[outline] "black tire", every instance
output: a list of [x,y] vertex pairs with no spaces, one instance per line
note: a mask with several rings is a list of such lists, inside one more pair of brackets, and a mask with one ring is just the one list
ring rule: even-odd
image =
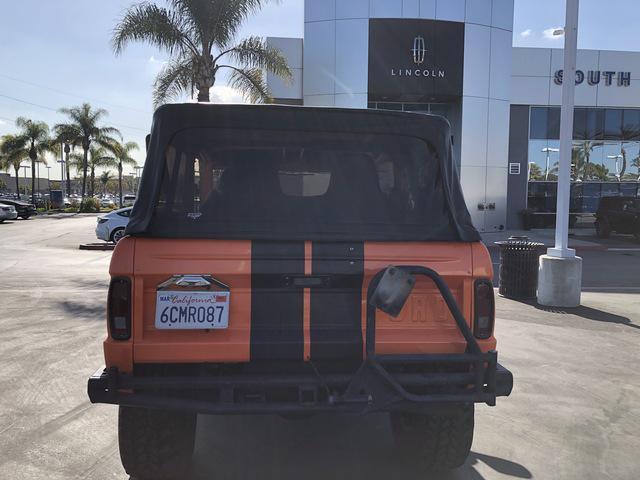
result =
[[473,440],[474,422],[474,404],[450,408],[447,412],[429,414],[391,413],[392,428],[397,445],[408,458],[411,463],[419,465],[421,472],[425,474],[431,471],[454,469],[464,464],[470,452]]
[[123,228],[117,228],[115,229],[114,229],[110,236],[110,240],[114,243],[118,243],[123,237],[124,239],[124,233],[125,229]]
[[197,418],[196,414],[173,412],[120,406],[119,411],[118,428],[120,453],[122,464],[126,472],[133,478],[137,480],[174,480],[183,479],[190,467],[194,447]]
[[27,220],[31,217],[30,216],[28,213],[27,215],[23,215],[19,217],[23,219],[25,220]]
[[609,221],[605,218],[598,218],[595,223],[596,235],[600,238],[609,238],[611,231],[611,227]]

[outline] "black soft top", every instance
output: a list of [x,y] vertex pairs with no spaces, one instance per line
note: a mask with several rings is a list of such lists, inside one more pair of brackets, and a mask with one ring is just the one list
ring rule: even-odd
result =
[[[432,146],[440,163],[438,171],[442,178],[438,183],[440,190],[432,194],[443,198],[448,213],[432,212],[442,218],[429,218],[419,236],[405,239],[409,241],[479,241],[480,237],[472,222],[463,197],[457,172],[452,158],[449,122],[442,117],[423,114],[373,110],[267,105],[170,104],[158,108],[154,115],[146,161],[140,183],[138,196],[125,233],[135,236],[154,236],[151,229],[154,218],[154,213],[162,185],[166,150],[175,135],[188,129],[217,128],[223,129],[254,130],[364,134],[371,135],[396,135],[420,139]],[[187,237],[176,230],[174,237]],[[325,241],[338,240],[330,238],[317,238]],[[274,240],[283,240],[274,232]]]

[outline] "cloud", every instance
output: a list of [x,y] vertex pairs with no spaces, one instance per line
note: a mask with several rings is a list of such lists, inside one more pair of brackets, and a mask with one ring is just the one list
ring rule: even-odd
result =
[[233,103],[248,103],[243,97],[241,93],[227,85],[216,85],[211,88],[210,92],[211,102],[214,103],[228,104]]
[[165,60],[157,59],[152,55],[147,62],[147,69],[150,74],[155,77],[164,67],[168,62]]
[[532,34],[532,30],[530,29],[526,29],[520,33],[520,35],[522,38],[526,38],[530,36]]
[[547,39],[548,40],[557,41],[562,39],[563,37],[562,35],[554,36],[554,31],[561,29],[563,28],[561,27],[553,27],[547,29],[543,31],[543,38]]

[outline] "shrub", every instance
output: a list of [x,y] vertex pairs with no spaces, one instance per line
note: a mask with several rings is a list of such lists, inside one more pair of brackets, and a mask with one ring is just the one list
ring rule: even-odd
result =
[[100,201],[95,198],[87,198],[81,203],[79,211],[82,213],[100,213]]

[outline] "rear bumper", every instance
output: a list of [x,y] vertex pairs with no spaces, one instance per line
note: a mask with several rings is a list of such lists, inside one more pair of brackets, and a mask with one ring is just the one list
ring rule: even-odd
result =
[[[142,373],[141,368],[133,375],[122,374],[115,368],[98,371],[88,382],[89,399],[94,403],[106,403],[137,407],[180,410],[207,414],[286,413],[328,412],[363,413],[386,411],[421,411],[454,404],[485,403],[491,406],[495,405],[497,397],[510,395],[513,385],[513,375],[498,363],[496,351],[482,352],[447,285],[437,272],[421,266],[393,267],[415,275],[425,275],[434,281],[467,343],[466,353],[447,354],[377,355],[375,351],[375,308],[371,300],[373,293],[386,271],[379,271],[369,285],[367,293],[366,357],[355,373],[333,370],[320,372],[312,363],[267,369],[251,368],[262,365],[248,363],[237,370],[195,371],[168,376],[169,368]],[[403,277],[392,272],[396,279]]]
[[[306,373],[285,373],[221,375],[137,376],[122,374],[116,369],[100,369],[88,381],[88,392],[91,402],[160,409],[187,411],[205,414],[253,414],[333,412],[358,414],[385,411],[422,411],[452,404],[471,403],[484,403],[495,406],[496,397],[507,396],[512,392],[513,380],[511,372],[497,363],[495,351],[483,354],[387,356],[365,361],[356,373],[339,373],[323,374],[310,370]],[[436,373],[415,372],[419,368],[437,364],[440,371]],[[482,365],[479,370],[473,367],[465,373],[466,365]],[[457,371],[441,372],[452,367]]]

